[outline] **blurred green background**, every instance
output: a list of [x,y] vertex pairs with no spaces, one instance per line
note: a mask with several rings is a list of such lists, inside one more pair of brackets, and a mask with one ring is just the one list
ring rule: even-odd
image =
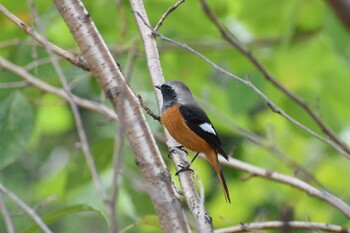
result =
[[[21,77],[2,69],[0,75],[0,182],[33,207],[39,205],[37,212],[45,219],[51,219],[50,228],[55,232],[108,232],[106,210],[93,183],[83,155],[80,149],[74,119],[69,106],[63,99],[30,85],[19,88],[7,88],[6,83],[22,81]],[[341,139],[350,145],[350,35],[326,2],[319,0],[291,0],[287,1],[269,0],[220,0],[209,2],[219,19],[240,41],[246,45],[280,83],[305,100],[312,108]],[[318,188],[322,187],[350,204],[349,166],[350,161],[329,146],[306,133],[275,113],[250,89],[211,68],[208,64],[189,52],[168,43],[158,40],[161,62],[166,80],[178,79],[186,83],[206,111],[222,139],[226,152],[235,150],[234,157],[257,166],[300,178]],[[198,159],[193,166],[196,172],[196,180],[200,179],[205,191],[205,204],[216,228],[231,226],[241,223],[281,220],[285,209],[292,209],[294,220],[331,223],[350,228],[349,220],[339,211],[328,204],[291,187],[260,178],[245,179],[250,174],[227,167],[222,167],[231,193],[232,204],[227,204],[214,172],[205,160]],[[218,31],[204,13],[198,1],[186,1],[166,19],[159,32],[177,41],[188,44],[222,67],[241,77],[246,76],[282,109],[301,123],[324,136],[313,120],[298,106],[264,79],[262,74],[239,52],[222,39]],[[147,68],[143,45],[128,1],[86,0],[84,3],[101,34],[124,71],[129,69],[130,83],[134,90],[142,96],[145,102],[154,112],[158,113],[152,85]],[[161,232],[153,206],[143,186],[143,179],[134,161],[134,156],[124,139],[117,207],[118,228],[124,232]],[[17,65],[24,67],[34,76],[54,86],[61,87],[60,82],[48,58],[47,52],[35,43],[33,39],[0,14],[0,55]],[[113,154],[118,124],[99,114],[81,108],[80,112],[97,167],[105,188],[108,193],[111,187]],[[63,48],[79,54],[77,46],[52,1],[33,1],[39,18],[32,18],[33,10],[27,4],[9,0],[3,0],[2,4],[15,15],[38,30],[34,22],[41,22],[49,41]],[[102,101],[109,106],[98,84],[90,74],[61,59],[60,63],[72,88],[73,93],[89,100]],[[16,204],[4,197],[6,205],[12,215],[17,232],[41,232],[32,227],[34,223]],[[161,16],[176,1],[162,0],[146,0],[145,5],[151,22],[154,27]],[[147,116],[148,121],[161,149],[172,175],[176,172],[173,165],[166,156],[168,151],[162,139],[162,129],[158,122]],[[0,217],[0,232],[6,232],[4,220]],[[302,170],[307,170],[312,177],[307,177]],[[259,143],[251,141],[251,134]],[[172,176],[177,185],[177,177]]]

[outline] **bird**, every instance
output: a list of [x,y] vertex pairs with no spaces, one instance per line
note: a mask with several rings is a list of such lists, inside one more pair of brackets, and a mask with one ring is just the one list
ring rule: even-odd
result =
[[191,170],[190,166],[200,153],[204,154],[211,165],[214,169],[217,175],[224,193],[227,202],[231,203],[229,192],[227,185],[218,160],[218,154],[222,155],[228,162],[229,158],[222,148],[221,142],[215,129],[204,110],[201,108],[194,98],[189,88],[183,82],[176,80],[164,82],[161,86],[154,86],[161,91],[163,102],[161,109],[161,114],[160,118],[161,122],[170,134],[182,146],[176,147],[180,149],[185,148],[191,151],[196,152],[196,154],[188,166],[182,167],[178,172],[186,170]]

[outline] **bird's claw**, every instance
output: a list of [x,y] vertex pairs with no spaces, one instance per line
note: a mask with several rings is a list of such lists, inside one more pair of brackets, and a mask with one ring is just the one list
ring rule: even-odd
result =
[[186,171],[191,171],[193,173],[194,172],[193,169],[190,168],[190,164],[186,166],[178,165],[178,167],[182,168],[175,173],[176,177],[179,173]]
[[171,158],[171,156],[176,150],[177,149],[178,149],[182,151],[188,155],[188,153],[182,145],[178,146],[176,146],[168,148],[170,149],[168,154],[168,158],[172,159]]

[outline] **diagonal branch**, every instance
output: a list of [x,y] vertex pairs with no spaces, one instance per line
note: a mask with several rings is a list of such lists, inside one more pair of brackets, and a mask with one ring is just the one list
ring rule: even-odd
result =
[[161,18],[158,22],[154,29],[155,31],[159,31],[158,30],[162,25],[164,21],[170,13],[176,10],[181,4],[185,2],[185,0],[180,0],[177,2],[172,6],[163,14]]
[[0,183],[0,191],[14,202],[25,212],[32,218],[44,233],[52,233],[52,232],[40,217],[40,216],[36,214],[36,212],[19,198]]
[[257,58],[226,29],[219,21],[217,17],[205,0],[200,0],[204,11],[220,32],[224,39],[246,56],[256,67],[264,76],[266,80],[273,84],[275,87],[291,99],[306,111],[310,116],[317,124],[325,135],[326,135],[342,149],[346,154],[350,156],[350,149],[348,145],[341,141],[338,137],[322,120],[319,115],[315,113],[307,103],[301,98],[290,91],[275,79]]
[[5,201],[3,200],[2,193],[0,193],[0,211],[3,217],[4,217],[4,221],[6,226],[6,229],[8,233],[15,233],[15,229],[9,212],[8,211],[5,204]]
[[[38,79],[29,73],[23,68],[12,63],[0,56],[0,67],[1,67],[17,75],[31,84],[35,86],[41,90],[54,94],[63,98],[67,101],[69,97],[63,89],[52,86]],[[92,111],[100,113],[114,120],[118,119],[117,115],[112,110],[105,106],[101,104],[88,100],[82,98],[72,94],[73,99],[79,106]]]
[[56,54],[64,58],[74,65],[88,71],[89,69],[84,60],[76,55],[69,52],[59,47],[58,46],[47,41],[47,39],[36,32],[29,26],[27,25],[17,17],[14,15],[9,11],[1,4],[0,5],[0,12],[4,15],[11,21],[21,28],[22,30],[28,34],[33,38],[40,44],[45,47],[49,47],[51,51],[52,51]]

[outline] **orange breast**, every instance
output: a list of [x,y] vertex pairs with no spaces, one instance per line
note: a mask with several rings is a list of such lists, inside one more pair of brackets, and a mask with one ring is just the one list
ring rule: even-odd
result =
[[186,124],[179,110],[179,105],[175,105],[170,107],[162,112],[161,119],[162,124],[166,127],[171,136],[183,146],[194,152],[199,152],[207,154],[215,149],[210,145],[203,139],[191,130]]

